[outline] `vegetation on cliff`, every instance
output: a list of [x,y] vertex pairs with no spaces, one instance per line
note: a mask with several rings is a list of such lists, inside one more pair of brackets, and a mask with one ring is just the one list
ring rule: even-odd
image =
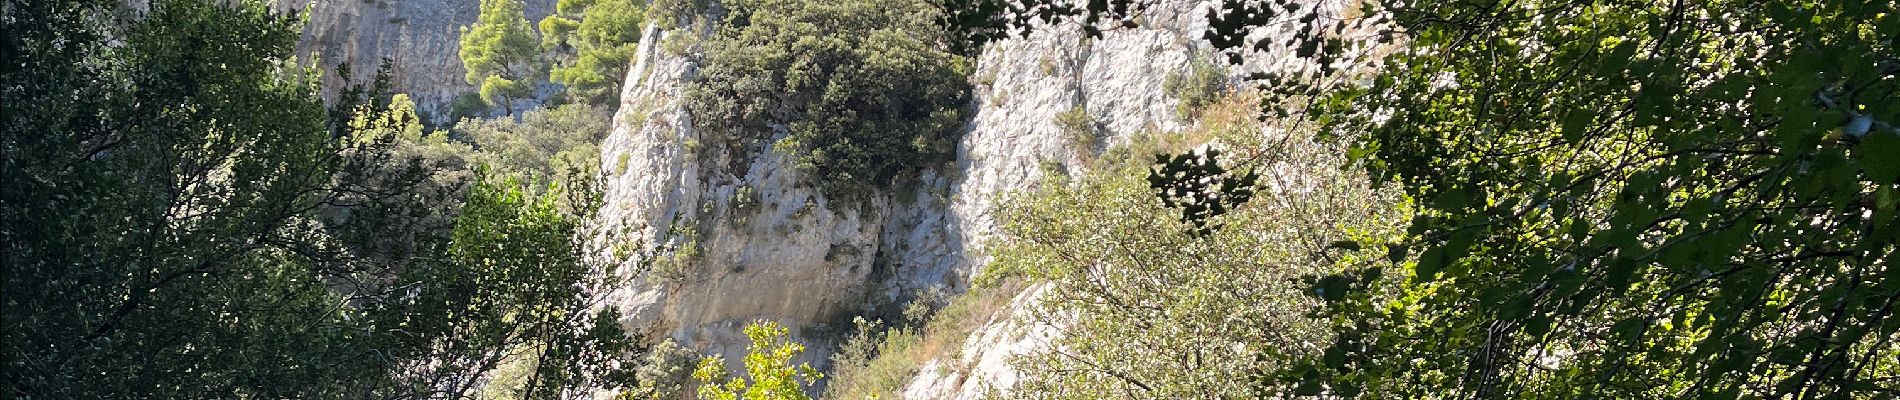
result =
[[[1029,398],[1330,397],[1359,398],[1890,398],[1900,395],[1900,276],[1892,268],[1900,237],[1900,22],[1890,2],[1366,2],[1343,14],[1307,3],[1224,1],[1210,11],[1206,41],[1221,52],[1161,82],[1191,130],[1104,138],[1100,111],[1077,107],[1051,120],[1088,168],[1049,174],[1041,192],[1014,194],[993,212],[1001,234],[985,248],[986,273],[968,298],[921,302],[900,321],[863,321],[839,354],[834,395],[893,395],[920,360],[946,356],[1019,285],[1048,288],[1031,317],[1064,330],[1053,345],[1016,360],[1021,384],[998,395]],[[506,119],[466,119],[451,131],[424,127],[407,97],[352,83],[326,107],[313,72],[291,55],[299,21],[258,1],[160,0],[139,11],[112,0],[42,0],[5,2],[0,227],[4,393],[19,398],[573,398],[603,387],[649,397],[682,390],[688,349],[647,350],[601,302],[622,274],[587,257],[599,164],[597,146],[647,9],[669,24],[707,5],[684,1],[564,0],[536,32],[518,0],[487,0],[460,40],[467,81],[482,88],[458,108],[504,107]],[[701,62],[685,99],[696,129],[743,160],[777,150],[835,199],[862,197],[954,155],[969,101],[968,58],[988,41],[1051,25],[1096,36],[1142,23],[1145,1],[961,0],[733,0],[704,42],[668,46]],[[745,329],[753,344],[741,375],[710,358],[694,372],[702,398],[805,398],[821,375],[791,361],[804,350],[783,326],[763,321]],[[1248,77],[1262,92],[1233,93],[1219,63],[1282,47],[1312,69]],[[518,110],[545,78],[566,87],[576,105]],[[1374,70],[1348,68],[1369,54],[1382,57]],[[772,201],[741,191],[742,209]],[[1253,35],[1263,27],[1285,28],[1288,36]]]
[[[1362,5],[1365,43],[1315,21],[1323,11],[1300,3],[1226,2],[1212,13],[1207,39],[1237,62],[1258,46],[1285,45],[1318,67],[1305,74],[1263,76],[1266,115],[1311,126],[1379,184],[1403,194],[1407,223],[1386,225],[1394,235],[1334,234],[1328,251],[1342,253],[1332,271],[1310,277],[1329,339],[1313,349],[1296,340],[1240,350],[1263,360],[1248,386],[1267,393],[1354,397],[1879,398],[1900,394],[1900,319],[1894,315],[1900,287],[1891,268],[1900,233],[1900,144],[1896,41],[1900,17],[1878,2],[1500,3],[1484,1]],[[1246,263],[1209,258],[1218,233],[1158,248],[1110,240],[1091,242],[1117,251],[1080,251],[1045,245],[1048,257],[1080,255],[1075,264],[1101,273],[1050,276],[1057,284],[1098,285],[1168,265],[1116,255],[1173,251],[1203,257],[1202,269],[1222,270]],[[1032,2],[996,17],[947,21],[975,35],[1010,30],[1012,17],[1039,13],[1110,25],[1137,23],[1138,1]],[[1105,363],[1077,356],[1046,368],[1145,396],[1167,396],[1171,382],[1197,374],[1195,367],[1143,376],[1145,363]],[[1121,315],[1093,304],[1066,305],[1082,322],[1103,317],[1139,328],[1184,319],[1230,317],[1165,306],[1168,295],[1127,302],[1150,318]],[[1378,71],[1341,71],[1337,63],[1371,48],[1389,54]],[[1168,162],[1149,174],[1157,184],[1212,179]],[[1293,37],[1249,37],[1250,28],[1292,23]],[[1268,206],[1256,202],[1209,217],[1230,220]],[[1229,171],[1266,167],[1256,159],[1228,160]],[[1225,185],[1207,185],[1205,200],[1231,197]],[[1118,339],[1140,343],[1158,332],[1132,331]],[[1041,223],[1045,230],[1080,222],[1057,218]],[[1031,214],[1089,210],[1083,203]],[[1193,285],[1178,285],[1174,295],[1200,296]],[[992,0],[947,2],[979,8]],[[1190,385],[1227,385],[1231,380],[1203,380]],[[1302,229],[1323,233],[1340,226],[1320,225]]]
[[549,73],[550,80],[565,86],[569,96],[581,102],[598,105],[617,105],[620,100],[620,90],[640,38],[645,9],[641,3],[634,0],[562,0],[557,3],[557,12],[539,21],[543,50],[553,55],[553,67]]
[[845,1],[749,0],[726,2],[727,13],[717,33],[705,45],[702,68],[687,93],[696,128],[742,151],[762,148],[780,129],[788,133],[768,147],[793,156],[798,166],[836,198],[854,195],[932,163],[947,160],[960,133],[961,111],[968,101],[967,60],[940,49],[931,6],[919,0],[851,0]]

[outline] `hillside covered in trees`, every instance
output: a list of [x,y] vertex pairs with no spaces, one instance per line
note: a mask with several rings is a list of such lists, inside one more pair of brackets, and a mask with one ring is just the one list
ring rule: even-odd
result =
[[1900,396],[1900,96],[1900,7],[1891,1],[1451,1],[1412,3],[1346,0],[483,0],[441,5],[423,0],[6,0],[0,8],[0,156],[0,398],[778,399],[1191,398],[1887,399]]

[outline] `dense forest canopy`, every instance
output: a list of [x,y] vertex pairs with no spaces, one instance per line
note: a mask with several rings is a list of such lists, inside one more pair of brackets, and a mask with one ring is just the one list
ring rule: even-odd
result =
[[[389,92],[387,70],[372,82],[346,82],[326,105],[313,62],[293,56],[302,21],[258,1],[155,0],[138,9],[114,0],[6,0],[2,13],[0,224],[3,393],[10,398],[574,398],[616,393],[627,397],[806,398],[826,378],[837,395],[893,395],[924,347],[973,330],[954,320],[1027,282],[1046,284],[1045,315],[1074,327],[1047,352],[1020,358],[1021,385],[1001,395],[1030,398],[1174,397],[1523,398],[1889,398],[1900,396],[1900,277],[1893,268],[1900,224],[1900,8],[1891,1],[1581,1],[1305,2],[1224,0],[1207,11],[1206,43],[1220,53],[1162,84],[1190,128],[1099,144],[1087,109],[1056,118],[1082,148],[1104,150],[1072,171],[1048,167],[1041,191],[1012,194],[994,214],[1001,231],[971,294],[902,310],[902,319],[859,321],[828,376],[791,360],[806,349],[775,322],[753,324],[743,374],[687,349],[630,335],[603,295],[626,277],[589,242],[599,198],[600,148],[644,24],[671,30],[671,49],[704,64],[682,93],[698,128],[749,154],[780,151],[830,196],[866,196],[952,158],[971,103],[970,67],[985,45],[1040,29],[1075,29],[1094,39],[1141,26],[1150,1],[935,0],[560,1],[552,15],[530,24],[519,0],[484,0],[457,40],[469,85],[451,126],[426,126],[408,96]],[[1285,48],[1313,69],[1247,76],[1245,87],[1228,88],[1222,67]]]
[[297,17],[272,13],[260,2],[162,1],[141,12],[126,10],[116,1],[6,2],[4,96],[5,377],[7,398],[464,397],[505,363],[525,363],[534,374],[519,382],[519,397],[559,398],[625,378],[604,366],[635,348],[610,311],[595,312],[592,289],[611,275],[580,259],[586,251],[575,240],[591,189],[583,178],[559,187],[519,180],[547,175],[480,167],[489,156],[421,125],[408,98],[379,91],[384,84],[352,85],[343,102],[327,107],[320,101],[317,75],[290,55],[299,30]]

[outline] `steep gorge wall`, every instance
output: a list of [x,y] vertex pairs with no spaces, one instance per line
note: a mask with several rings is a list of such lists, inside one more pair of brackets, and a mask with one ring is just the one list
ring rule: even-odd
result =
[[[653,340],[671,338],[691,348],[736,359],[747,343],[739,328],[756,319],[774,319],[792,328],[794,339],[809,344],[806,360],[821,364],[832,346],[826,333],[845,329],[844,318],[870,304],[894,304],[915,290],[933,287],[960,293],[984,263],[982,244],[996,235],[996,222],[990,213],[1002,195],[1036,187],[1048,164],[1078,172],[1106,147],[1126,142],[1139,132],[1174,132],[1190,126],[1175,114],[1176,100],[1163,91],[1164,77],[1185,70],[1192,58],[1212,55],[1201,36],[1212,1],[1170,1],[1151,7],[1141,28],[1110,30],[1100,39],[1085,39],[1074,26],[1045,27],[1028,37],[992,42],[978,58],[971,78],[976,96],[954,162],[929,169],[858,204],[832,204],[774,152],[733,151],[706,143],[693,131],[682,101],[684,84],[692,79],[698,66],[692,45],[711,32],[704,24],[672,31],[648,27],[627,80],[613,131],[602,145],[606,202],[598,218],[606,231],[599,239],[625,272],[657,259],[667,272],[640,274],[631,286],[615,291],[613,303],[626,315],[625,326]],[[1058,329],[1029,319],[1041,286],[1033,286],[974,334],[952,358],[931,361],[904,393],[906,398],[976,398],[1014,383],[1009,358],[1045,346]],[[1078,148],[1054,122],[1057,114],[1082,107],[1100,123],[1102,147]],[[1231,82],[1253,72],[1307,68],[1276,47],[1227,72]],[[1256,36],[1286,34],[1262,30]]]
[[[391,60],[391,83],[395,92],[408,94],[418,105],[418,111],[439,120],[448,116],[450,103],[459,94],[475,90],[464,81],[465,72],[459,57],[459,29],[475,22],[479,14],[480,0],[273,0],[273,8],[279,11],[308,11],[308,22],[296,47],[296,54],[304,59],[317,55],[325,74],[323,84],[325,96],[331,96],[339,87],[343,79],[335,74],[335,67],[344,61],[351,64],[353,81],[369,83],[383,59]],[[528,20],[532,23],[552,12],[556,0],[524,0]]]
[[627,327],[652,339],[671,338],[703,351],[739,355],[747,343],[739,328],[752,320],[773,317],[799,332],[847,314],[874,295],[876,270],[877,251],[884,248],[889,215],[907,212],[882,194],[864,204],[834,205],[815,188],[802,184],[802,178],[780,153],[726,149],[694,131],[683,106],[684,84],[692,79],[698,62],[680,48],[710,31],[701,24],[674,31],[648,27],[635,57],[612,132],[602,144],[605,203],[600,213],[604,246],[621,249],[610,256],[625,270],[634,272],[650,261],[658,271],[644,271],[632,286],[615,293],[615,302],[627,317]]

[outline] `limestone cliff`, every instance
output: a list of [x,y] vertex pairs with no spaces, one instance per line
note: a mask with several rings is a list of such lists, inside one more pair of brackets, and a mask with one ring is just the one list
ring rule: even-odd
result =
[[[418,104],[418,111],[440,122],[449,115],[448,106],[457,95],[475,89],[464,81],[465,72],[459,57],[459,29],[475,22],[479,13],[480,0],[273,0],[273,8],[282,11],[302,10],[308,13],[308,20],[296,49],[298,56],[307,59],[315,54],[326,74],[323,82],[325,96],[331,96],[343,80],[333,72],[339,63],[348,62],[352,65],[352,79],[358,82],[370,82],[381,60],[388,59],[392,67],[391,83],[394,91],[408,94]],[[556,0],[524,0],[528,20],[533,23],[552,11]]]
[[[1125,142],[1141,131],[1167,132],[1189,127],[1174,111],[1178,101],[1163,91],[1163,78],[1186,68],[1193,57],[1209,57],[1212,50],[1200,39],[1212,1],[1168,1],[1151,7],[1140,28],[1110,30],[1100,39],[1085,39],[1074,26],[1044,27],[1032,36],[998,41],[986,47],[972,76],[975,102],[953,162],[929,169],[860,203],[832,204],[774,152],[740,152],[703,146],[682,105],[683,85],[693,79],[697,65],[695,44],[712,30],[703,23],[673,30],[648,27],[627,80],[613,131],[602,146],[606,201],[599,217],[607,232],[599,238],[626,272],[643,263],[656,266],[613,295],[628,327],[654,340],[668,337],[705,352],[726,354],[729,360],[744,351],[743,324],[756,319],[778,319],[812,349],[805,359],[822,365],[829,348],[825,333],[868,304],[892,304],[918,288],[938,287],[958,293],[983,266],[982,243],[994,236],[997,225],[989,213],[1002,194],[1035,188],[1048,164],[1076,171],[1106,147]],[[904,393],[908,398],[976,398],[991,390],[1006,390],[1014,380],[1007,359],[1045,345],[1058,329],[1029,319],[1040,286],[1033,286],[968,340],[957,358],[931,361]],[[1080,107],[1099,121],[1104,145],[1079,149],[1054,122],[1057,114]],[[1228,69],[1230,82],[1252,72],[1308,67],[1284,59],[1285,49],[1272,49],[1257,62]]]
[[[739,329],[747,322],[762,318],[778,319],[797,333],[847,315],[877,293],[879,277],[910,276],[904,271],[874,271],[891,265],[874,262],[891,241],[894,215],[915,215],[913,203],[896,204],[888,195],[877,195],[866,204],[836,207],[816,189],[805,184],[783,156],[772,152],[752,153],[702,145],[682,106],[683,84],[691,79],[697,66],[690,45],[710,30],[701,23],[670,31],[649,26],[635,56],[612,132],[602,145],[606,200],[600,215],[608,247],[618,247],[615,258],[626,271],[653,264],[632,286],[615,295],[630,328],[651,338],[671,338],[704,351],[741,354],[746,342]],[[745,157],[750,162],[732,163],[735,157]]]

